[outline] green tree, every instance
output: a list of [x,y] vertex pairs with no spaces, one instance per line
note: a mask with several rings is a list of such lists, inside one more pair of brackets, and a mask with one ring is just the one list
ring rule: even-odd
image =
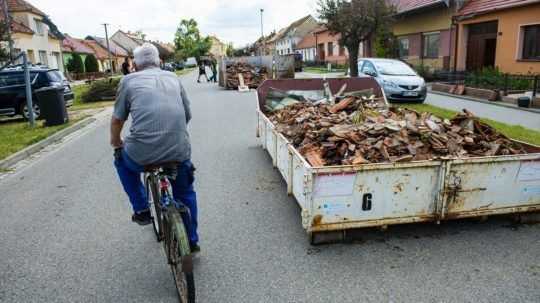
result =
[[366,41],[373,39],[378,29],[382,27],[390,27],[392,20],[391,16],[394,14],[394,8],[388,5],[385,0],[352,0],[348,1],[342,0],[319,0],[319,10],[320,17],[325,23],[330,32],[341,35],[339,44],[347,48],[349,55],[349,64],[351,77],[358,77],[358,68],[357,63],[360,43]]
[[379,27],[376,33],[375,38],[374,48],[375,52],[375,56],[381,58],[395,58],[399,56],[399,47],[397,39],[391,30],[387,27]]
[[233,57],[234,55],[234,47],[232,43],[229,43],[227,46],[226,52],[226,56],[229,57]]
[[94,55],[92,54],[88,54],[85,60],[85,71],[88,72],[97,72],[99,71],[99,67],[98,62]]
[[76,53],[73,53],[66,66],[69,72],[78,73],[83,73],[84,71],[84,66],[83,61],[80,55]]
[[9,37],[8,27],[8,23],[4,20],[0,21],[0,62],[6,62],[10,59],[9,48],[9,42],[11,39],[10,35]]
[[212,45],[211,39],[209,37],[205,37],[201,36],[198,26],[197,22],[193,19],[187,20],[185,19],[180,22],[180,24],[175,35],[176,56],[185,59],[191,57],[199,58],[202,56],[207,55]]

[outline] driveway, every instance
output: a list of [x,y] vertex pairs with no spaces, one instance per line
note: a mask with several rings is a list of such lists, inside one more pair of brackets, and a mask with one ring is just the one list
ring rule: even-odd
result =
[[[311,247],[301,224],[300,210],[295,200],[287,195],[286,186],[255,138],[255,94],[221,90],[212,84],[195,84],[195,74],[183,78],[188,93],[191,97],[194,116],[190,131],[193,145],[193,159],[198,168],[196,184],[200,207],[200,229],[202,252],[196,259],[195,269],[198,302],[210,303],[301,302],[538,302],[540,292],[540,225],[513,225],[507,219],[494,218],[482,223],[475,221],[458,221],[436,224],[415,224],[391,227],[386,232],[370,229],[362,230],[353,243]],[[85,130],[54,150],[40,156],[15,172],[0,179],[0,302],[177,302],[174,285],[162,248],[155,241],[151,226],[141,227],[131,222],[129,204],[112,167],[112,152],[108,144],[108,119],[104,119],[92,128]]]

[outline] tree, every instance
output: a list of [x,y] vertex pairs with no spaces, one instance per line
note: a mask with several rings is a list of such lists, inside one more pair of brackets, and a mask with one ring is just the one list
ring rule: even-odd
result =
[[10,38],[8,28],[9,30],[8,23],[5,21],[0,21],[0,62],[6,62],[10,60],[9,45],[9,41],[12,39]]
[[391,30],[387,27],[379,27],[376,33],[374,46],[375,56],[381,58],[395,58],[399,56],[399,47],[397,39]]
[[383,27],[387,27],[391,25],[394,8],[388,5],[385,0],[353,0],[349,1],[341,0],[319,0],[319,10],[320,17],[326,24],[329,31],[335,34],[341,34],[339,44],[347,48],[349,55],[349,64],[351,77],[358,77],[358,68],[357,64],[360,42],[371,41],[379,28]]
[[92,54],[88,54],[85,60],[85,71],[88,72],[97,72],[99,71],[99,67],[98,62],[94,55]]
[[198,28],[197,22],[193,19],[187,20],[183,19],[180,24],[175,35],[175,46],[177,51],[176,56],[181,58],[186,59],[190,57],[194,57],[198,59],[202,56],[207,55],[212,45],[210,37],[202,37]]
[[234,47],[232,43],[229,43],[227,46],[226,52],[226,56],[229,57],[233,57],[234,55]]
[[83,73],[84,71],[84,65],[82,59],[80,55],[76,53],[73,53],[71,58],[69,59],[67,64],[66,66],[69,72],[76,73]]

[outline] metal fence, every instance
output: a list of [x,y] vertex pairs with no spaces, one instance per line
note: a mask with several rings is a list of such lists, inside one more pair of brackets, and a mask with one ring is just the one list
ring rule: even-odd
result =
[[534,96],[540,94],[540,75],[517,75],[505,74],[494,72],[436,72],[433,76],[435,82],[439,82],[447,84],[464,85],[469,87],[487,89],[497,90],[501,92],[505,95],[515,93],[519,93],[527,91],[532,91]]

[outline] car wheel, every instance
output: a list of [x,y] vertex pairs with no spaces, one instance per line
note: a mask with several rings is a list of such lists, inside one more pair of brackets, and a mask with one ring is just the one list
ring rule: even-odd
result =
[[[34,119],[36,120],[40,118],[41,118],[41,111],[39,105],[36,103],[33,104]],[[29,114],[28,107],[26,103],[23,103],[21,107],[21,113],[23,117],[27,120],[29,119]]]

